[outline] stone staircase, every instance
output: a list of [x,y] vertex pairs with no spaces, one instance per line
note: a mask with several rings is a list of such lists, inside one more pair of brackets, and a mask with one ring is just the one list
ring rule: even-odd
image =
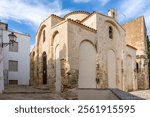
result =
[[32,94],[37,93],[51,93],[51,92],[48,88],[47,86],[34,87],[32,86],[16,85],[9,85],[5,86],[5,89],[3,93],[6,94],[31,94],[34,93]]
[[42,85],[40,86],[34,87],[41,90],[49,90],[49,87],[46,85]]

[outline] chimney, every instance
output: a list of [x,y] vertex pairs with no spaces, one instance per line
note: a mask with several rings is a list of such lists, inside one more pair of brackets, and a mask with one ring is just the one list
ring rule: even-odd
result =
[[115,19],[116,21],[117,19],[117,14],[115,9],[111,9],[109,10],[108,11],[108,16],[109,16]]

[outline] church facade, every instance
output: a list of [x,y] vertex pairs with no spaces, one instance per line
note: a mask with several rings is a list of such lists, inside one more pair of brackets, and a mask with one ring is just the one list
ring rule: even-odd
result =
[[[125,36],[126,32],[124,28],[116,21],[116,14],[114,10],[109,10],[108,16],[97,12],[90,13],[81,11],[73,12],[68,14],[62,18],[52,14],[52,15],[42,22],[37,32],[36,37],[36,42],[34,47],[31,53],[30,52],[31,85],[38,86],[47,85],[51,91],[63,92],[71,89],[84,88],[97,88],[101,89],[112,88],[119,88],[120,90],[127,91],[137,90],[138,88],[137,68],[136,61],[136,56],[137,48],[126,42]],[[146,89],[147,87],[143,87]]]

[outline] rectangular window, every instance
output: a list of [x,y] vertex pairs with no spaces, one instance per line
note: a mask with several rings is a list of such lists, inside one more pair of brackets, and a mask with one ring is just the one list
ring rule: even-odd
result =
[[18,85],[18,80],[9,80],[9,84],[12,85]]
[[11,71],[18,72],[18,61],[15,61],[9,60],[9,71]]
[[9,45],[9,51],[12,52],[18,52],[18,42],[16,42],[12,45]]

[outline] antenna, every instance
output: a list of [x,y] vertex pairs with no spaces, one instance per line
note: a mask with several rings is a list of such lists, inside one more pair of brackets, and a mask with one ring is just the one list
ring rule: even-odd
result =
[[147,38],[150,40],[149,38],[150,36],[149,34],[147,34]]
[[123,16],[125,17],[123,18],[127,18],[127,17],[124,13],[118,12],[120,14]]

